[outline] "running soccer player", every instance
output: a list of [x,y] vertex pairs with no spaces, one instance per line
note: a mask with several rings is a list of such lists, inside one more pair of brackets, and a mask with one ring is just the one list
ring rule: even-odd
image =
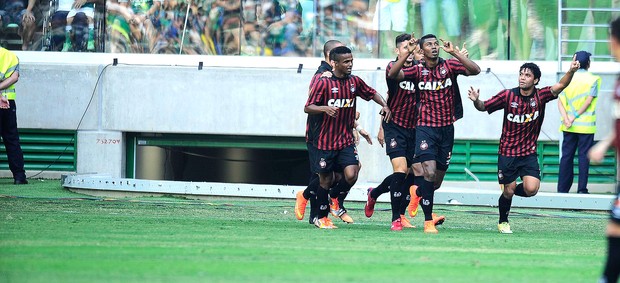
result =
[[[403,80],[413,81],[417,83],[420,100],[418,119],[416,127],[416,145],[414,158],[421,162],[424,174],[419,186],[410,186],[410,201],[408,209],[411,215],[418,207],[420,202],[425,216],[424,233],[438,233],[433,220],[433,205],[434,191],[441,186],[450,161],[454,140],[454,124],[458,115],[456,109],[460,107],[454,102],[460,100],[460,94],[455,81],[459,75],[476,75],[480,73],[480,67],[461,52],[451,42],[442,40],[441,47],[435,35],[428,34],[417,40],[413,38],[408,42],[409,53],[414,53],[414,46],[417,42],[423,53],[423,61],[419,64],[403,70],[404,74]],[[438,56],[440,48],[454,57],[446,60]],[[395,72],[401,72],[396,64],[393,68]]]
[[[573,58],[569,71],[554,85],[541,88],[536,88],[541,76],[541,71],[535,63],[525,63],[520,67],[519,76],[519,86],[512,89],[506,89],[485,101],[479,100],[479,91],[470,86],[468,95],[477,110],[486,111],[490,114],[500,109],[504,109],[504,117],[498,155],[498,179],[502,193],[498,199],[499,215],[498,229],[500,233],[512,233],[508,220],[508,216],[511,206],[513,195],[524,197],[531,197],[537,194],[540,184],[540,171],[536,149],[536,145],[541,129],[544,118],[546,103],[556,99],[561,92],[569,85],[575,72],[579,69],[579,62]],[[520,176],[523,183],[517,184],[516,180]]]
[[[620,183],[617,191],[618,195],[612,206],[610,220],[607,226],[606,232],[608,239],[607,259],[603,273],[599,281],[601,283],[617,283],[620,276]],[[605,139],[594,146],[589,152],[589,158],[594,162],[600,163],[603,159],[608,148],[613,144],[617,149],[620,148],[620,139],[617,134],[620,132],[620,76],[616,83],[614,94],[614,98],[615,102],[614,107],[614,126],[610,135]],[[610,48],[611,54],[615,57],[616,61],[620,61],[620,18],[616,18],[610,25]]]
[[[352,131],[355,122],[356,106],[356,97],[358,96],[366,100],[372,100],[381,106],[385,121],[389,121],[391,114],[390,110],[383,98],[360,78],[351,74],[353,63],[353,57],[349,48],[341,46],[331,50],[329,57],[333,70],[333,77],[321,77],[312,88],[304,110],[308,114],[319,115],[322,119],[318,133],[313,142],[315,146],[310,154],[310,162],[314,172],[319,174],[319,181],[320,187],[317,191],[317,197],[319,208],[317,223],[315,225],[320,228],[336,228],[327,216],[330,209],[337,217],[347,211],[340,207],[337,196],[342,192],[349,191],[357,180],[359,169],[359,160],[355,146]],[[328,192],[334,177],[333,171],[336,166],[343,168],[344,180],[340,182]]]

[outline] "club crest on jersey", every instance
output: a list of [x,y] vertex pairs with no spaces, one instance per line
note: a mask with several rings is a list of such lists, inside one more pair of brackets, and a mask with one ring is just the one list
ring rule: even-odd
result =
[[422,150],[426,150],[428,149],[428,145],[426,141],[427,140],[423,140],[420,145],[420,149]]
[[355,107],[355,99],[337,98],[332,98],[334,99],[329,99],[327,104],[330,106],[342,108],[348,108]]
[[519,106],[518,102],[511,102],[511,107],[514,108],[518,108],[518,104]]
[[350,89],[351,93],[354,93],[356,88],[355,89],[355,85],[353,84],[351,84]]
[[531,100],[530,102],[530,106],[534,108],[535,108],[537,104],[536,101],[537,100]]
[[503,180],[504,178],[504,176],[502,170],[498,170],[498,178],[499,180]]
[[333,94],[338,93],[338,88],[337,87],[333,87],[331,90]]
[[448,79],[441,81],[437,81],[419,82],[418,85],[418,89],[423,90],[441,90],[452,86],[452,82],[450,78],[446,78]]
[[422,75],[422,76],[426,76],[431,72],[429,70],[425,69],[421,71]]
[[507,120],[512,122],[521,124],[523,123],[527,123],[531,122],[535,120],[539,117],[539,113],[540,112],[536,111],[534,113],[524,114],[517,114],[509,113],[506,117]]
[[320,169],[321,168],[323,169],[326,168],[327,164],[324,158],[320,158],[322,159],[319,162]]
[[396,148],[397,144],[396,140],[392,138],[390,142],[390,147],[392,148]]
[[444,76],[447,74],[447,70],[445,68],[441,67],[440,69],[440,73],[443,77]]

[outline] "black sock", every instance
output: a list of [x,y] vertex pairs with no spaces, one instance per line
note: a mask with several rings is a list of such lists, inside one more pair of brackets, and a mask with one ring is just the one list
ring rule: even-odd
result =
[[434,191],[433,182],[428,181],[424,180],[421,185],[418,189],[418,195],[421,194],[422,198],[420,204],[424,213],[425,217],[425,221],[429,221],[432,220],[433,203],[434,197]]
[[329,212],[329,196],[328,189],[323,188],[319,186],[317,190],[317,202],[318,212],[317,217],[320,218],[327,217],[327,216]]
[[[424,181],[425,181],[423,176],[415,176],[414,178],[413,185],[419,186],[418,187],[418,188],[422,185]],[[418,190],[416,194],[417,194],[418,197],[421,197],[421,192]]]
[[514,193],[515,195],[523,197],[529,197],[525,192],[523,183],[519,183],[516,187]]
[[392,212],[392,222],[400,218],[400,208],[402,204],[403,192],[402,187],[406,174],[400,172],[396,172],[392,174],[390,189],[390,196]]
[[382,181],[382,183],[371,191],[371,197],[376,200],[381,195],[385,193],[390,191],[389,185],[390,187],[392,177],[393,175],[392,174],[388,176]]
[[314,192],[315,194],[310,196],[309,200],[310,206],[310,210],[309,223],[312,224],[314,223],[314,218],[318,217],[318,213],[319,211],[318,206],[319,208],[317,199],[316,192]]
[[338,182],[329,192],[329,197],[332,198],[336,198],[338,199],[340,208],[344,208],[343,202],[346,195],[350,189],[351,189],[352,185],[348,184],[344,178]]
[[403,183],[402,189],[404,196],[402,199],[401,203],[400,212],[401,215],[405,215],[406,209],[410,201],[411,196],[410,195],[410,188],[414,183],[414,178],[413,174],[408,174]]
[[509,199],[505,198],[503,194],[499,197],[498,203],[499,211],[499,223],[506,222],[508,222],[508,216],[510,211],[512,200],[513,199]]
[[602,280],[603,279],[607,280],[600,282],[614,283],[618,282],[619,277],[620,273],[620,237],[608,237],[608,248],[607,261],[605,267]]
[[309,199],[311,198],[311,196],[316,194],[316,190],[318,187],[320,178],[317,176],[319,175],[314,174],[312,178],[311,176],[309,183],[307,187],[303,192],[303,194],[304,198]]

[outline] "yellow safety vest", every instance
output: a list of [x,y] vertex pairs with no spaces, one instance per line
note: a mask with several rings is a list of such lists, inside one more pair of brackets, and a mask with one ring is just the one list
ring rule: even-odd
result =
[[[0,47],[0,80],[4,80],[10,77],[15,71],[19,71],[19,61],[17,56],[12,52],[4,48]],[[15,88],[15,84],[14,84],[3,90],[0,90],[0,94],[6,95],[9,100],[15,100],[16,96]]]
[[[601,81],[601,77],[593,74],[589,72],[581,70],[575,73],[569,86],[565,88],[563,93],[559,97],[568,114],[570,114],[574,116],[591,94],[592,87],[596,84],[597,94],[600,89]],[[598,94],[593,99],[591,103],[588,107],[585,112],[575,119],[570,128],[566,128],[565,124],[561,124],[560,129],[561,131],[586,134],[594,134],[596,130],[596,114],[595,110]]]

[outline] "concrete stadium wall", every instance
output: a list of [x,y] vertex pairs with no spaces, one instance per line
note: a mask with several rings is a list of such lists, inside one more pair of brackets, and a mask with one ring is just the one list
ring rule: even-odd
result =
[[[18,122],[20,128],[78,130],[78,173],[104,173],[123,178],[124,170],[125,132],[252,135],[271,136],[304,136],[306,116],[302,109],[306,101],[309,81],[320,61],[318,58],[292,58],[149,55],[18,52],[21,62],[21,76],[17,86]],[[510,88],[516,86],[520,62],[506,61],[478,61],[483,72],[477,76],[458,78],[464,102],[465,117],[455,124],[457,139],[499,139],[502,121],[502,113],[489,114],[477,112],[467,98],[467,90],[470,85],[481,89],[481,98],[486,99],[503,89],[500,81]],[[619,69],[617,63],[594,63],[592,70],[603,75],[603,87],[598,106],[598,131],[596,138],[601,139],[611,128],[611,92]],[[370,146],[362,142],[359,147],[364,168],[359,182],[378,182],[392,170],[383,148],[376,145]],[[387,92],[384,69],[389,60],[355,59],[354,72],[383,95]],[[372,135],[376,136],[380,118],[377,114],[380,108],[372,102],[359,101],[358,108],[362,115],[361,123]],[[548,104],[541,140],[559,140],[559,115],[556,102]],[[557,62],[537,62],[544,73],[539,86],[551,85],[558,81]],[[111,67],[112,58],[118,58],[119,65]],[[204,69],[198,70],[198,62],[204,62]],[[488,67],[497,77],[490,73],[484,73]],[[95,90],[97,79],[101,73],[101,78]],[[304,66],[298,74],[299,63]]]

